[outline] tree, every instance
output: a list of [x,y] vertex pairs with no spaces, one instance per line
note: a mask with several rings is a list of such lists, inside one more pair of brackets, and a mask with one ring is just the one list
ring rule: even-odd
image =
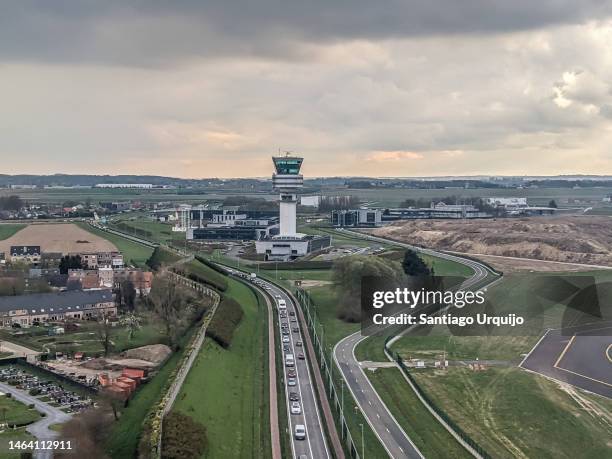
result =
[[155,313],[163,323],[165,328],[165,334],[173,345],[176,343],[182,320],[189,316],[189,302],[191,298],[189,294],[185,289],[178,285],[175,279],[166,272],[164,272],[155,278],[148,300],[152,306]]
[[127,326],[128,330],[128,340],[131,342],[137,330],[141,329],[140,319],[133,313],[129,312],[121,319],[121,324]]
[[61,274],[67,274],[70,269],[82,269],[83,267],[80,255],[70,256],[72,255],[65,255],[61,260],[59,265],[59,269]]
[[99,341],[103,347],[104,351],[104,355],[107,356],[112,346],[112,325],[107,315],[98,319],[97,324],[97,335]]
[[129,311],[134,311],[135,307],[135,302],[137,293],[132,281],[126,279],[120,283],[119,294],[121,298],[121,304]]
[[549,201],[548,207],[553,208],[558,208],[558,206],[555,200],[554,199]]
[[409,276],[429,276],[431,273],[431,271],[427,265],[423,261],[416,252],[410,249],[407,249],[404,254],[404,257],[402,263],[402,268],[405,274]]
[[336,294],[338,299],[337,316],[341,319],[348,322],[356,322],[360,320],[361,314],[361,281],[364,276],[375,276],[387,279],[391,282],[395,282],[399,285],[405,278],[399,263],[375,256],[352,256],[342,258],[336,261],[332,268],[332,278],[335,286]]

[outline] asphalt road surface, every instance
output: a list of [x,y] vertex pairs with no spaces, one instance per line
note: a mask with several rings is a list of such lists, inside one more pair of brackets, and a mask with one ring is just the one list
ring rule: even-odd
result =
[[[423,458],[422,454],[406,434],[373,387],[355,356],[355,348],[359,343],[367,338],[359,331],[338,342],[334,349],[334,358],[350,391],[368,423],[381,442],[390,457],[395,458]],[[468,289],[482,283],[491,272],[483,265],[475,261],[427,249],[423,249],[405,244],[375,237],[358,234],[360,236],[378,242],[390,243],[401,247],[410,248],[416,251],[463,264],[473,269],[474,274],[463,283],[461,289]]]
[[[39,440],[51,440],[56,439],[59,433],[48,428],[54,424],[64,423],[70,420],[70,416],[59,409],[39,400],[36,398],[8,384],[0,383],[0,391],[7,393],[11,393],[14,398],[19,401],[28,405],[34,403],[36,410],[47,415],[38,421],[29,425],[26,429],[29,432]],[[53,454],[52,450],[38,450],[33,452],[34,459],[45,459],[52,458]]]
[[[308,357],[302,335],[302,327],[299,320],[297,311],[292,299],[282,289],[263,279],[257,278],[258,285],[266,290],[274,299],[275,313],[278,314],[279,330],[278,338],[282,355],[284,376],[281,383],[285,385],[285,399],[289,430],[287,434],[291,440],[292,457],[297,458],[305,457],[309,459],[327,459],[331,458],[325,435],[325,430],[320,413],[315,393],[316,389],[313,376],[309,368]],[[298,395],[301,412],[297,414],[291,414],[291,402],[288,395],[293,392]],[[306,438],[302,440],[296,439],[294,434],[296,425],[304,425],[306,433]],[[290,369],[295,371],[296,386],[287,386],[288,379],[287,374]],[[293,367],[285,367],[285,358],[286,354],[293,354],[295,363]],[[286,305],[286,317],[280,317],[279,300],[284,300]],[[284,322],[288,323],[289,334],[283,335],[281,326]],[[304,355],[304,359],[297,358],[300,353]],[[283,342],[284,335],[288,338],[288,342]],[[288,346],[288,352],[283,349],[284,345]],[[296,332],[293,330],[296,326],[300,330]],[[235,272],[230,267],[230,272]]]

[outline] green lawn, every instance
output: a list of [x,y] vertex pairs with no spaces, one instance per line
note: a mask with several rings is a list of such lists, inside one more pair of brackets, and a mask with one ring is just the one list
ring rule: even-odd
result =
[[605,417],[609,420],[612,413],[612,401],[601,398],[590,398],[592,412],[578,405],[577,401],[555,383],[545,378],[533,375],[516,368],[490,368],[484,371],[475,372],[466,368],[452,368],[447,371],[433,370],[412,371],[415,378],[431,399],[440,407],[493,457],[582,458],[603,458],[612,456],[612,449],[610,424],[605,422]]
[[[129,234],[133,234],[140,237],[153,241],[169,245],[183,243],[185,242],[185,232],[172,232],[173,224],[154,221],[145,216],[143,217],[123,217],[112,219],[111,227],[118,229]],[[117,224],[123,223],[125,227],[118,228]]]
[[223,349],[210,339],[206,339],[204,346],[192,368],[178,397],[175,408],[206,426],[209,445],[206,458],[237,458],[270,457],[269,407],[267,377],[267,308],[262,298],[260,303],[253,291],[243,284],[233,279],[228,279],[229,285],[225,294],[239,302],[245,314],[235,332],[229,349]]
[[26,227],[26,225],[24,224],[6,224],[2,223],[4,224],[0,224],[0,240],[8,239],[9,238],[16,233],[22,229]]
[[423,405],[402,376],[399,369],[393,368],[380,368],[375,371],[366,371],[366,374],[385,403],[403,429],[425,457],[434,459],[459,458],[468,458],[472,457],[456,440],[431,414]]
[[[85,323],[78,331],[66,333],[62,335],[48,336],[44,329],[37,330],[32,328],[32,335],[15,335],[7,331],[1,331],[0,336],[33,349],[66,352],[74,352],[79,351],[91,354],[99,354],[103,352],[103,347],[98,336],[96,326],[92,323]],[[141,328],[135,333],[133,338],[130,342],[128,328],[120,325],[111,330],[111,339],[113,346],[111,352],[120,352],[126,349],[152,344],[167,343],[162,324],[152,321],[150,322],[143,322]]]
[[0,459],[21,459],[23,450],[10,450],[10,441],[16,442],[19,441],[35,441],[36,438],[26,431],[26,427],[24,427],[13,430],[8,430],[0,433]]
[[129,240],[123,237],[103,231],[81,222],[75,223],[82,228],[111,242],[122,252],[126,264],[132,264],[139,267],[145,267],[147,262],[153,251],[153,249]]
[[26,425],[36,421],[41,418],[40,413],[34,409],[29,409],[27,405],[18,401],[13,398],[8,398],[5,394],[0,397],[0,422],[5,422],[12,426],[13,424],[20,425]]
[[142,386],[130,401],[128,407],[122,410],[121,417],[113,426],[105,448],[108,454],[114,459],[130,459],[135,457],[142,432],[143,424],[148,413],[161,398],[165,390],[171,382],[170,376],[180,362],[184,353],[184,347],[189,341],[195,329],[191,328],[182,338],[180,351],[172,354],[154,378]]

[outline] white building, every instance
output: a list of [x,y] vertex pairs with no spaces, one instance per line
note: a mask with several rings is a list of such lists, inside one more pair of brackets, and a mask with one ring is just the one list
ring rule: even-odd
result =
[[288,261],[307,254],[311,252],[320,250],[330,245],[330,238],[308,235],[297,232],[297,223],[296,213],[299,191],[303,186],[303,177],[300,173],[303,158],[286,155],[282,157],[273,157],[275,172],[272,177],[274,189],[279,191],[279,212],[280,216],[279,235],[265,238],[256,242],[257,253],[265,255],[266,260]]
[[130,183],[123,184],[105,183],[97,184],[96,183],[95,188],[100,188],[123,189],[152,189],[154,184],[142,184],[134,183],[130,184]]

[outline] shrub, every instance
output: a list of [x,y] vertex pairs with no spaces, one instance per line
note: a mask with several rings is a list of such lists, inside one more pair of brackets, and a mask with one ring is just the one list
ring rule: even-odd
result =
[[41,390],[37,388],[34,388],[29,390],[29,395],[36,396],[40,394]]
[[167,459],[189,459],[201,457],[205,451],[208,445],[205,427],[188,416],[181,413],[172,411],[164,419],[162,433],[162,458]]
[[206,334],[224,348],[228,348],[230,346],[234,331],[242,319],[243,313],[241,305],[231,298],[224,298],[219,305],[217,310],[212,320],[207,329]]

